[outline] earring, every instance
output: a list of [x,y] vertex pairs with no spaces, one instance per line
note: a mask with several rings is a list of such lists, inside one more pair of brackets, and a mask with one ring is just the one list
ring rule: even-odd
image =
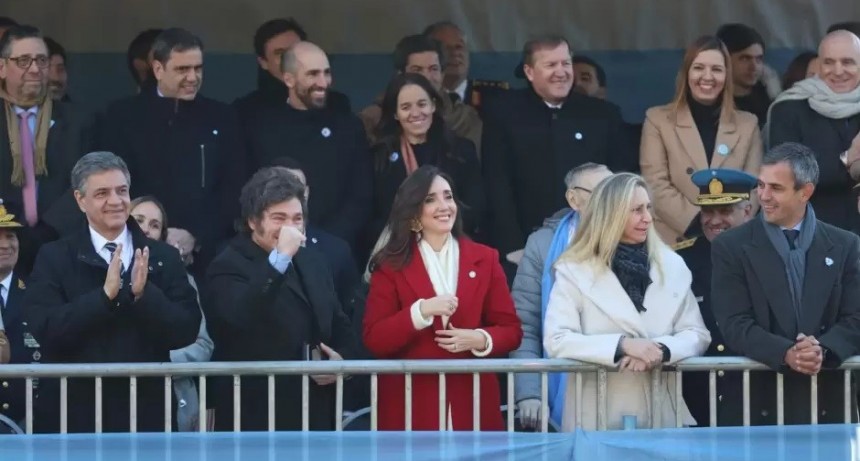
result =
[[423,226],[420,221],[416,218],[413,218],[413,219],[410,224],[410,230],[415,233],[419,233],[423,230]]

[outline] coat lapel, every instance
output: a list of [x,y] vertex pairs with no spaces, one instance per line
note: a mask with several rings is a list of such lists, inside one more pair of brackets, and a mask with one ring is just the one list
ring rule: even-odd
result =
[[761,221],[757,220],[753,230],[753,236],[751,242],[742,246],[751,263],[750,265],[761,283],[761,289],[764,293],[773,314],[783,331],[793,336],[797,331],[797,317],[792,301],[785,268],[785,264],[769,239]]
[[696,127],[689,108],[683,107],[677,111],[675,131],[683,147],[685,152],[689,157],[697,171],[707,168],[707,158],[700,135]]
[[[573,276],[577,281],[577,286],[581,287],[582,295],[590,300],[595,306],[601,310],[626,333],[638,337],[648,337],[643,320],[641,316],[624,290],[614,273],[608,268],[597,273],[589,266],[585,264],[576,264]],[[648,294],[653,288],[649,287],[646,299]]]
[[715,149],[719,149],[719,146],[724,145],[729,149],[724,155],[716,151],[712,157],[711,164],[711,168],[720,168],[728,157],[731,155],[735,147],[739,141],[740,136],[737,129],[736,123],[732,120],[720,121],[720,123],[715,143]]
[[413,253],[410,262],[403,268],[402,273],[405,278],[406,282],[414,292],[417,299],[429,299],[436,296],[432,283],[425,267],[424,263],[417,245],[413,243],[412,249]]
[[480,300],[476,299],[479,283],[488,277],[489,273],[486,268],[482,268],[482,261],[476,251],[475,244],[466,238],[458,239],[460,255],[459,253],[458,275],[456,295],[457,295],[459,308],[449,320],[449,325],[457,325],[457,319],[460,309],[479,309]]
[[809,335],[818,334],[817,327],[818,327],[830,296],[840,274],[839,268],[843,266],[838,259],[844,258],[843,248],[834,245],[827,235],[822,226],[816,226],[816,232],[806,257],[806,264],[802,296],[799,331]]

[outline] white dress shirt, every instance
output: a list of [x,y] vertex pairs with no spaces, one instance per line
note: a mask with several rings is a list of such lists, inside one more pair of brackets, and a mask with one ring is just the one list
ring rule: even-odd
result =
[[468,79],[465,79],[451,92],[457,94],[462,102],[466,103],[465,94],[468,83]]
[[126,226],[116,239],[112,240],[108,240],[90,226],[89,229],[93,246],[97,254],[109,264],[111,260],[111,254],[109,250],[105,248],[105,244],[111,242],[123,245],[122,252],[120,256],[123,264],[123,273],[130,268],[134,250],[131,236]]

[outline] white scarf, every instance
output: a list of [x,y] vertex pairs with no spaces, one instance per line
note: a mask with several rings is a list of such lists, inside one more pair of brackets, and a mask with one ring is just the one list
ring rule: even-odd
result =
[[[459,245],[456,239],[449,235],[440,252],[435,252],[431,246],[425,240],[421,240],[418,245],[421,256],[435,292],[437,296],[446,295],[456,295],[457,289],[457,283],[459,272]],[[447,328],[448,320],[448,316],[442,316],[443,328]]]
[[820,115],[830,119],[842,119],[854,116],[860,113],[860,86],[847,93],[834,93],[819,77],[811,77],[796,83],[791,87],[780,94],[768,109],[767,120],[765,128],[766,137],[765,141],[768,148],[770,147],[770,135],[771,113],[773,107],[781,102],[791,100],[808,100],[810,108]]

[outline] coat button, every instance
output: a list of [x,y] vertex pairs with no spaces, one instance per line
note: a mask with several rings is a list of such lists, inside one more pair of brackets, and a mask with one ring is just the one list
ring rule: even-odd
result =
[[689,167],[686,169],[686,173],[690,175],[692,175],[694,173],[694,169],[691,167]]
[[717,351],[722,352],[725,350],[725,346],[721,344],[720,343],[717,347]]
[[2,406],[3,411],[4,410],[8,410],[10,406],[9,405],[8,403],[4,403]]
[[724,377],[724,373],[725,374],[723,370],[719,370],[717,373],[718,377]]

